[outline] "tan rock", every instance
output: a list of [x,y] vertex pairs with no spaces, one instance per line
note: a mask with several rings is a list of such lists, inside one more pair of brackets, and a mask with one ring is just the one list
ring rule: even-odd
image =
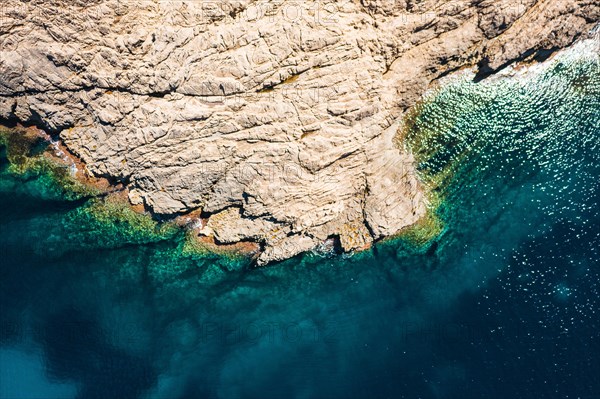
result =
[[375,239],[395,233],[418,220],[425,213],[425,198],[414,171],[413,158],[392,144],[403,113],[435,79],[464,66],[479,66],[480,78],[540,50],[565,47],[597,24],[600,6],[596,0],[452,1],[371,0],[351,1],[222,1],[100,0],[85,2],[58,0],[3,0],[0,21],[0,117],[37,125],[60,136],[66,146],[84,161],[91,172],[127,183],[132,204],[142,203],[159,214],[175,214],[199,208],[212,215],[202,231],[220,241],[255,240],[265,243],[258,263],[284,259],[310,249],[329,237],[338,236],[345,251],[364,248]]

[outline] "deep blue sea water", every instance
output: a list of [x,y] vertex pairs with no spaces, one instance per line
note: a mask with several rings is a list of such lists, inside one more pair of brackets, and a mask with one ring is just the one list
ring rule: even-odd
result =
[[419,162],[420,173],[442,200],[436,211],[445,228],[435,240],[417,250],[401,239],[382,242],[369,251],[351,256],[308,254],[265,268],[252,268],[247,261],[186,252],[182,234],[146,234],[116,217],[100,222],[89,215],[95,201],[70,199],[42,175],[17,176],[9,172],[6,157],[0,163],[0,398],[524,398],[600,398],[600,62],[581,46],[540,67],[502,79],[494,78],[475,84],[467,78],[453,80],[427,98],[407,139]]

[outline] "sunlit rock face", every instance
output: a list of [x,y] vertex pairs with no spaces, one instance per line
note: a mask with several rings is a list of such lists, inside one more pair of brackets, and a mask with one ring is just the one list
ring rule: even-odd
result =
[[596,1],[399,1],[158,1],[7,1],[2,2],[0,25],[0,118],[35,124],[59,136],[69,149],[86,163],[89,172],[125,183],[133,204],[142,204],[157,214],[169,215],[199,209],[210,218],[199,232],[226,243],[248,240],[264,243],[258,264],[284,259],[311,248],[329,237],[337,237],[345,251],[365,248],[375,239],[391,235],[416,222],[426,211],[425,196],[414,171],[413,158],[395,140],[403,114],[437,78],[465,66],[476,67],[480,79],[516,61],[531,58],[539,60],[588,32],[599,19],[600,7]]

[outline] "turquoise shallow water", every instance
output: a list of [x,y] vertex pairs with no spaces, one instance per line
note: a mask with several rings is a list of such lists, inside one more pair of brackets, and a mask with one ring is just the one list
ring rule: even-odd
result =
[[420,161],[419,170],[443,200],[437,212],[445,227],[443,233],[427,246],[417,250],[399,239],[378,244],[374,250],[351,256],[304,255],[269,267],[254,270],[246,261],[184,253],[182,233],[142,232],[123,222],[100,223],[85,210],[95,204],[85,199],[69,199],[44,176],[13,176],[3,157],[0,179],[0,323],[0,397],[161,398],[243,398],[404,397],[463,398],[600,397],[599,272],[600,64],[581,50],[524,76],[473,83],[466,78],[453,81],[427,99],[409,135],[409,146]]

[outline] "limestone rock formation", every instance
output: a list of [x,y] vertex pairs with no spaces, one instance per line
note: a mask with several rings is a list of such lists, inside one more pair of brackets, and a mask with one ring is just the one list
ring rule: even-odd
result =
[[596,0],[479,0],[462,1],[430,0],[265,1],[259,0],[186,1],[172,0],[3,0],[0,10],[0,118],[34,124],[59,137],[70,150],[84,161],[91,173],[124,183],[134,204],[142,203],[156,214],[171,215],[199,209],[210,218],[199,234],[209,234],[222,243],[250,240],[265,243],[258,264],[286,258],[310,249],[330,237],[338,237],[344,250],[357,250],[416,222],[424,213],[427,205],[410,155],[393,144],[404,111],[413,104],[434,80],[465,66],[477,66],[480,79],[511,63],[567,46],[598,23],[600,8]]

